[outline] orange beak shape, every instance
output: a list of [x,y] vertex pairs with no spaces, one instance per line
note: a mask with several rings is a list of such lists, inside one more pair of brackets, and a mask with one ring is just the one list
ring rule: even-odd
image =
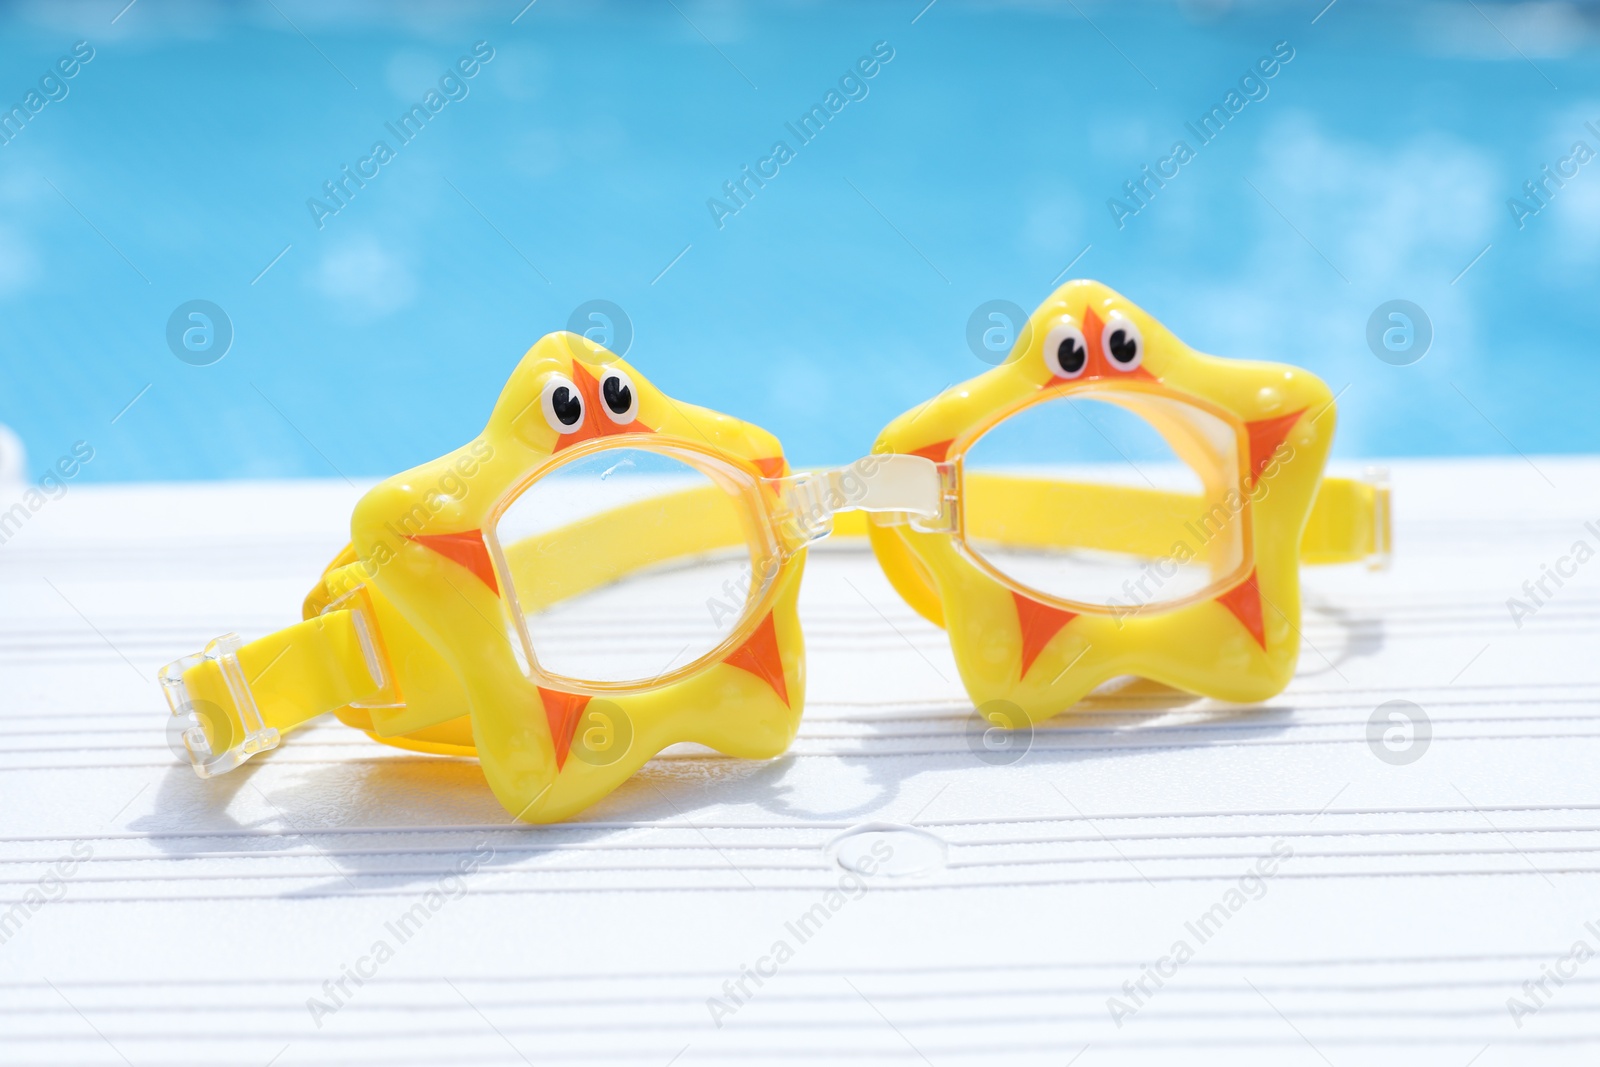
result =
[[572,379],[579,392],[583,402],[584,420],[577,430],[559,435],[553,451],[557,452],[581,442],[602,437],[633,433],[652,433],[656,431],[637,418],[626,424],[619,424],[613,421],[601,393],[600,383],[581,362],[574,361],[572,365]]

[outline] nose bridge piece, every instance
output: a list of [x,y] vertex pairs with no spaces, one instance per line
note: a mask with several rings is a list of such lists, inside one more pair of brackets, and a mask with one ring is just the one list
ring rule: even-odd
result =
[[880,516],[876,521],[885,524],[910,523],[914,528],[928,532],[953,530],[955,466],[951,463],[939,464],[917,455],[874,453],[842,467],[799,472],[787,478],[773,479],[781,502],[778,517],[786,537],[796,549],[831,534],[836,513],[860,510]]

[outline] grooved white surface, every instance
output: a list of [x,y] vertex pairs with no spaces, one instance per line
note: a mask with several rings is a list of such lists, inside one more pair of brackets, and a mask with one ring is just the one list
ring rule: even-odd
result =
[[[1592,1062],[1600,1042],[1600,958],[1561,965],[1573,975],[1525,993],[1581,941],[1600,953],[1600,563],[1586,562],[1519,630],[1505,603],[1581,540],[1600,550],[1600,460],[1541,459],[1396,463],[1397,561],[1393,571],[1308,570],[1301,672],[1285,695],[1244,709],[1136,686],[1100,694],[1038,734],[1019,763],[987,766],[967,746],[968,705],[942,635],[901,604],[865,553],[816,552],[802,602],[810,658],[807,714],[790,756],[759,764],[674,750],[573,825],[512,827],[471,763],[399,753],[329,721],[227,777],[203,783],[169,754],[155,669],[229,629],[250,637],[296,620],[300,598],[342,540],[355,490],[342,483],[71,488],[0,548],[0,913],[39,888],[58,857],[92,854],[0,943],[0,1061],[9,1064],[280,1064],[854,1062],[1100,1064],[1170,1061],[1291,1064]],[[944,866],[916,876],[872,878],[827,906],[843,875],[825,846],[852,826],[911,822],[943,842]],[[1413,700],[1431,717],[1432,744],[1415,764],[1390,766],[1368,748],[1368,717],[1390,699]],[[307,1005],[382,942],[394,951],[336,1012],[316,1020]],[[718,1021],[708,1003],[783,941],[794,953]],[[482,865],[402,940],[392,926],[470,856]],[[1293,853],[1234,911],[1227,894],[1273,846]],[[828,916],[803,943],[790,926],[820,902]],[[1193,953],[1170,977],[1151,970],[1181,940]],[[1226,915],[1202,941],[1190,927],[1222,901]],[[1543,1007],[1514,1020],[1507,998]],[[1137,1010],[1113,1022],[1109,997]]]

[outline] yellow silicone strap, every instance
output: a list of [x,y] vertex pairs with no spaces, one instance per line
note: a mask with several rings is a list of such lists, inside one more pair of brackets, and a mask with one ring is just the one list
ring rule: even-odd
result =
[[747,535],[734,509],[728,507],[726,492],[713,484],[677,491],[597,512],[579,521],[535,534],[503,547],[521,610],[532,613],[660,563],[747,544]]
[[[533,613],[651,566],[745,544],[746,533],[723,505],[723,490],[709,485],[626,504],[515,542],[504,549],[522,610]],[[973,471],[964,478],[967,533],[1022,546],[1089,548],[1155,558],[1172,550],[1172,531],[1204,520],[1206,509],[1199,494]],[[1354,479],[1327,478],[1322,483],[1301,544],[1302,563],[1327,564],[1362,561],[1387,550],[1387,490]],[[866,537],[869,519],[865,512],[843,511],[834,516],[833,537]]]
[[[374,693],[380,687],[370,671],[354,611],[340,610],[320,615],[243,645],[235,654],[241,676],[264,726],[282,732]],[[203,711],[198,717],[213,751],[229,748],[245,735],[247,712],[240,708],[219,660],[208,659],[184,672],[182,679],[191,703]],[[223,711],[221,716],[209,710],[214,707]]]
[[[969,537],[1013,546],[1038,548],[1067,547],[1108,551],[1155,559],[1172,551],[1175,532],[1202,520],[1206,509],[1199,495],[1120,485],[1072,482],[1049,478],[974,472],[964,477],[964,530]],[[1198,559],[1206,557],[1206,539],[1199,539]]]
[[[1156,558],[1172,551],[1173,531],[1206,525],[1211,507],[1199,495],[1131,486],[1071,482],[1048,478],[971,472],[964,479],[966,533],[976,537],[1029,547],[1071,546]],[[1356,479],[1328,478],[1322,481],[1299,549],[1302,564],[1328,564],[1361,561],[1387,551],[1387,490]],[[1204,558],[1208,537],[1197,537],[1197,558]],[[1217,512],[1225,523],[1229,510],[1219,502]]]
[[1300,553],[1301,562],[1305,564],[1333,564],[1387,558],[1391,551],[1392,534],[1389,487],[1361,480],[1329,477],[1322,481],[1302,538]]

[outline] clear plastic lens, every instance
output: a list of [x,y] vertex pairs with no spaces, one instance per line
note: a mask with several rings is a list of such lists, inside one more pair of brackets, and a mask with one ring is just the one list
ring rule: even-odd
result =
[[963,532],[965,549],[976,561],[1021,590],[1082,606],[1122,612],[1171,605],[1221,590],[1241,576],[1248,560],[1248,496],[1241,484],[1239,433],[1230,423],[1204,409],[1143,391],[1102,388],[1040,402],[1001,422],[969,448],[963,462]]
[[635,448],[613,448],[588,453],[536,478],[502,515],[495,530],[503,570],[509,572],[513,609],[520,614],[533,658],[544,673],[587,683],[649,683],[691,664],[719,646],[749,613],[773,570],[747,495],[753,488],[712,461]]

